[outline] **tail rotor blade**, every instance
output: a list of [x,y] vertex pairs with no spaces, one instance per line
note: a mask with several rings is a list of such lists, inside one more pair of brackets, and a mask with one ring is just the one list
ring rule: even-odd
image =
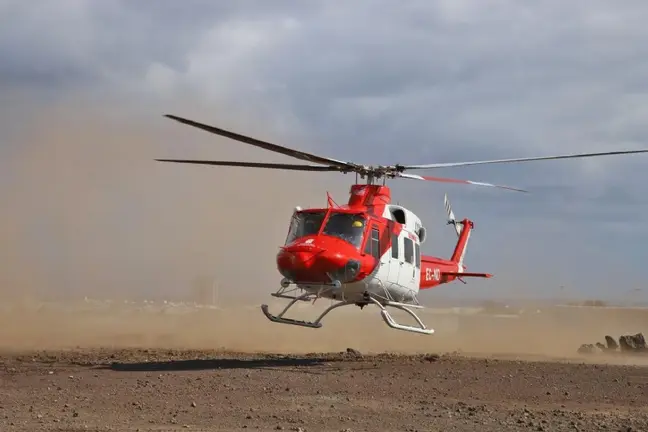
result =
[[458,237],[459,237],[462,231],[462,227],[461,225],[457,223],[456,219],[451,207],[447,194],[445,194],[444,197],[444,205],[448,218],[448,224],[450,224],[454,225],[455,230]]

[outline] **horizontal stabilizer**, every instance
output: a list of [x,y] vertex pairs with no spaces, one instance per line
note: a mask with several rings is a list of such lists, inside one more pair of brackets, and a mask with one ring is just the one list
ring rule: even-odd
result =
[[493,276],[492,274],[484,273],[460,272],[442,272],[441,275],[444,276],[463,277],[475,277],[490,278]]

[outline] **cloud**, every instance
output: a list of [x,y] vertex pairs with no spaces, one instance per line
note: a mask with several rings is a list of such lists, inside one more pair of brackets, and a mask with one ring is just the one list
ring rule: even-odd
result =
[[[424,163],[643,147],[648,140],[648,92],[644,83],[648,65],[645,2],[634,0],[615,5],[600,0],[561,2],[550,0],[529,4],[510,0],[409,2],[402,4],[361,0],[349,4],[242,1],[225,4],[206,1],[157,1],[155,9],[136,2],[71,0],[61,3],[4,1],[0,8],[0,101],[5,101],[0,127],[4,192],[16,191],[17,181],[35,180],[56,156],[56,145],[94,167],[83,172],[83,185],[102,179],[84,205],[88,210],[111,202],[112,210],[93,218],[92,228],[105,223],[121,234],[107,250],[114,251],[128,239],[132,244],[132,255],[151,260],[152,249],[164,249],[163,234],[147,250],[137,243],[154,234],[138,235],[151,215],[172,210],[188,227],[197,216],[201,228],[215,236],[220,226],[197,212],[218,212],[197,202],[222,193],[213,180],[250,179],[218,202],[224,205],[255,188],[266,188],[264,201],[241,200],[263,214],[280,207],[286,209],[261,231],[282,230],[293,205],[323,194],[329,184],[342,195],[351,176],[337,178],[326,174],[302,175],[177,167],[144,168],[127,158],[229,156],[257,160],[286,160],[210,137],[159,118],[163,112],[173,112],[337,158],[367,163]],[[626,284],[641,280],[642,263],[638,257],[647,233],[638,222],[647,209],[641,189],[648,177],[642,167],[646,156],[618,157],[584,161],[565,161],[435,170],[434,174],[530,188],[533,196],[463,187],[446,187],[405,181],[392,183],[395,198],[420,213],[434,235],[425,252],[449,254],[453,234],[442,231],[442,192],[448,190],[458,213],[475,218],[478,227],[466,259],[472,269],[499,272],[499,278],[474,289],[477,283],[455,289],[465,295],[506,292],[512,286],[530,292],[562,285],[565,280],[593,295],[609,294],[609,284],[617,276]],[[255,281],[273,280],[273,245],[283,240],[279,233],[263,238],[269,245],[250,262],[265,264]],[[75,161],[60,161],[65,179],[56,193],[72,193],[82,170]],[[78,118],[93,125],[81,135],[72,110],[93,107]],[[99,155],[125,170],[120,180],[94,156]],[[39,117],[41,128],[37,134],[15,121]],[[123,262],[109,268],[135,278],[137,271]],[[41,249],[26,245],[14,231],[12,244],[22,242],[25,257]],[[53,122],[41,122],[61,110],[65,133]],[[207,265],[184,265],[183,276],[207,270]],[[183,211],[158,190],[168,190],[190,210]],[[196,251],[209,249],[214,243],[192,236]],[[94,134],[102,144],[65,144],[71,138],[91,141]],[[81,254],[79,244],[68,243],[70,258]],[[22,171],[22,163],[34,164],[39,157],[38,171]],[[157,227],[172,230],[171,215]],[[41,199],[45,191],[33,188],[32,199]],[[165,270],[158,270],[157,283],[164,285]],[[120,125],[130,133],[120,143]],[[305,187],[297,191],[295,178],[302,179]],[[155,265],[151,262],[145,273],[151,278]],[[166,242],[177,246],[181,234]],[[250,242],[256,237],[240,226]],[[74,270],[72,263],[58,277]],[[143,135],[148,145],[136,143]]]

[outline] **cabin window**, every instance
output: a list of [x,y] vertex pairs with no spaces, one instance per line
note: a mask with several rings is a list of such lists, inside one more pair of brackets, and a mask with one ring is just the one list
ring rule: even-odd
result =
[[421,267],[421,260],[420,245],[419,243],[415,243],[415,259],[416,267],[419,268]]
[[315,212],[297,212],[293,214],[285,244],[287,245],[302,237],[306,236],[317,235],[321,227],[326,214],[324,211],[317,211]]
[[365,244],[365,248],[364,252],[369,255],[371,255],[378,260],[380,257],[381,250],[380,247],[380,233],[377,227],[373,227],[371,230],[371,235]]
[[414,264],[415,259],[414,254],[414,242],[408,237],[404,237],[404,258],[407,263]]
[[393,209],[391,213],[395,221],[401,224],[405,224],[406,222],[405,216],[405,212],[401,209]]
[[331,213],[327,221],[322,234],[339,238],[353,245],[359,249],[361,246],[365,229],[365,219],[361,214],[343,213]]
[[399,257],[399,239],[398,235],[392,233],[391,238],[392,258],[398,259]]

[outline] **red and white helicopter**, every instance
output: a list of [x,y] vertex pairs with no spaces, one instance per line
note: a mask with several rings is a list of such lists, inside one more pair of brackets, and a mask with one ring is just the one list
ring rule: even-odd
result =
[[[156,159],[156,161],[208,165],[327,172],[356,173],[356,182],[351,186],[348,204],[339,206],[328,195],[328,205],[324,208],[294,209],[286,240],[276,257],[278,271],[283,277],[278,290],[272,296],[291,300],[281,313],[272,316],[265,304],[260,307],[268,319],[274,322],[320,329],[323,317],[336,308],[348,305],[365,306],[371,304],[378,306],[387,325],[396,329],[431,335],[435,331],[426,326],[412,309],[422,309],[417,297],[420,291],[467,277],[490,278],[491,274],[466,272],[464,261],[466,247],[474,225],[470,219],[457,220],[445,196],[445,206],[449,223],[453,226],[459,238],[450,259],[421,255],[421,246],[426,240],[426,229],[417,215],[403,206],[392,204],[390,189],[384,184],[387,177],[495,187],[524,192],[524,190],[481,182],[406,174],[405,171],[461,166],[641,153],[647,153],[648,149],[495,160],[417,165],[368,166],[328,158],[288,148],[172,115],[164,115],[178,122],[244,143],[320,165],[172,159]],[[314,301],[319,298],[336,300],[312,323],[283,317],[297,301]],[[416,320],[418,327],[398,324],[388,312],[387,307],[403,310]],[[358,183],[358,178],[364,179],[366,183]]]

